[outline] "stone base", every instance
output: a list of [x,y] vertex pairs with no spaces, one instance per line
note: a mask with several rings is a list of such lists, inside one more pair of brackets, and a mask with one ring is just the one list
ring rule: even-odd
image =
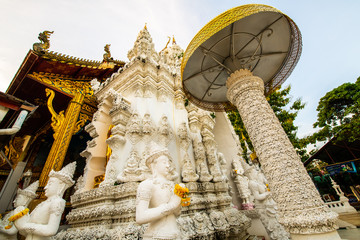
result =
[[[58,233],[53,239],[60,240],[75,239],[79,240],[94,239],[113,240],[134,239],[140,239],[145,231],[146,225],[139,226],[135,223],[136,201],[136,191],[140,182],[129,182],[111,186],[104,186],[84,192],[78,193],[71,196],[73,210],[67,215],[67,219],[71,227]],[[184,183],[190,192],[191,200],[191,205],[187,207],[183,207],[181,215],[176,219],[180,228],[182,240],[193,240],[197,239],[208,240],[216,239],[237,240],[242,240],[246,235],[251,222],[242,211],[239,211],[231,206],[231,197],[227,194],[228,187],[227,183],[221,182],[215,183],[207,182],[203,183],[195,182]]]
[[270,240],[270,237],[268,235],[266,230],[264,226],[259,218],[252,218],[251,221],[251,227],[247,229],[247,230],[250,235],[262,236],[266,239],[264,240]]
[[291,234],[291,239],[294,240],[341,240],[340,236],[339,235],[336,230],[335,231],[326,233],[316,234]]

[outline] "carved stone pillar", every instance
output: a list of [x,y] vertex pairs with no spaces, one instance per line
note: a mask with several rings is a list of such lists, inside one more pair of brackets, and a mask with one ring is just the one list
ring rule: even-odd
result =
[[[48,100],[48,107],[53,117],[52,119],[53,123],[55,118],[57,122],[56,128],[52,123],[54,130],[54,141],[47,159],[44,167],[40,176],[39,185],[41,191],[48,181],[48,175],[51,170],[59,171],[61,168],[69,145],[73,134],[75,133],[77,122],[84,99],[84,95],[79,92],[75,94],[75,95],[68,105],[65,115],[55,113],[52,107],[52,100],[54,93],[50,90],[46,92],[52,95],[49,97],[50,103]],[[63,117],[58,117],[62,115]],[[40,196],[43,197],[43,194]]]
[[227,81],[227,85],[228,89],[227,94],[228,99],[237,107],[261,163],[261,166],[269,183],[270,189],[274,193],[273,197],[278,205],[280,218],[279,220],[287,229],[292,235],[292,239],[307,239],[308,235],[317,236],[310,239],[340,239],[335,229],[335,222],[337,215],[327,209],[320,197],[320,196],[280,123],[264,96],[264,84],[262,79],[252,74],[249,70],[241,69],[231,74]]
[[112,185],[116,182],[118,173],[116,163],[117,165],[122,158],[122,148],[126,141],[125,135],[126,133],[126,125],[128,122],[131,115],[131,103],[118,94],[114,94],[113,99],[113,106],[110,110],[109,113],[112,119],[114,126],[112,130],[112,136],[106,140],[107,145],[108,144],[112,151],[109,161],[106,167],[105,180],[99,186],[107,186]]

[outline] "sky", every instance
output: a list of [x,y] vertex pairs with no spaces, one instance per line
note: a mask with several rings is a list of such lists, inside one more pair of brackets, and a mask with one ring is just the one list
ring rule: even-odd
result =
[[55,31],[50,39],[50,50],[81,58],[93,60],[102,60],[104,44],[111,44],[110,50],[113,58],[119,60],[128,61],[127,52],[132,48],[138,34],[146,23],[155,45],[155,49],[159,51],[165,47],[169,36],[175,36],[177,44],[185,50],[192,39],[201,28],[218,15],[231,8],[246,4],[256,3],[273,6],[294,20],[301,32],[303,45],[301,57],[293,72],[283,85],[292,87],[290,94],[293,100],[300,98],[306,103],[305,109],[300,111],[295,123],[298,127],[298,137],[304,137],[315,131],[312,126],[316,119],[316,108],[321,97],[334,88],[346,82],[355,82],[360,75],[359,17],[360,1],[356,0],[304,0],[300,1],[280,0],[247,1],[233,0],[88,0],[0,0],[0,91],[5,92],[29,50],[35,42],[39,42],[37,38],[39,33],[45,30]]

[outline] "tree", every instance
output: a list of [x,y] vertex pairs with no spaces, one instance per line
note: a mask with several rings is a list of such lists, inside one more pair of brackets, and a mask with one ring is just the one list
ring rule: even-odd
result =
[[[297,152],[304,161],[308,158],[307,151],[305,150],[306,142],[301,139],[297,138],[297,131],[298,127],[294,125],[294,121],[297,116],[299,111],[304,108],[305,104],[299,99],[295,100],[290,107],[287,107],[291,100],[289,93],[291,89],[291,86],[288,86],[282,90],[278,89],[272,93],[266,98],[289,138],[291,142],[294,146]],[[239,114],[237,110],[234,110],[227,113],[230,120],[233,126],[235,131],[239,137],[241,146],[243,150],[243,157],[248,161],[248,147],[250,151],[254,151],[254,150],[246,130]]]
[[355,83],[345,83],[326,93],[320,100],[317,109],[318,112],[317,117],[317,121],[313,124],[314,128],[318,127],[321,129],[306,139],[311,143],[315,143],[317,141],[327,141],[336,136],[336,141],[345,141],[352,142],[356,140],[360,140],[360,120],[359,116],[360,110],[360,76]]

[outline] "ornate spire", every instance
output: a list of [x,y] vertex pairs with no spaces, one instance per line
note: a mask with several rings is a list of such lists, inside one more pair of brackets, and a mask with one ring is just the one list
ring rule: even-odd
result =
[[170,36],[168,42],[166,46],[163,50],[159,52],[160,58],[159,63],[164,65],[164,67],[169,68],[169,69],[172,73],[176,73],[179,72],[179,67],[181,64],[183,53],[184,52],[179,45],[177,45],[176,41],[174,36],[173,36],[172,40],[172,44],[169,48],[168,45],[170,41]]
[[140,57],[142,59],[147,59],[151,61],[155,61],[154,57],[157,58],[157,54],[154,47],[154,43],[153,42],[150,34],[148,31],[146,24],[145,23],[145,27],[140,31],[134,44],[134,47],[128,53],[128,57],[130,61],[134,60],[136,57]]

